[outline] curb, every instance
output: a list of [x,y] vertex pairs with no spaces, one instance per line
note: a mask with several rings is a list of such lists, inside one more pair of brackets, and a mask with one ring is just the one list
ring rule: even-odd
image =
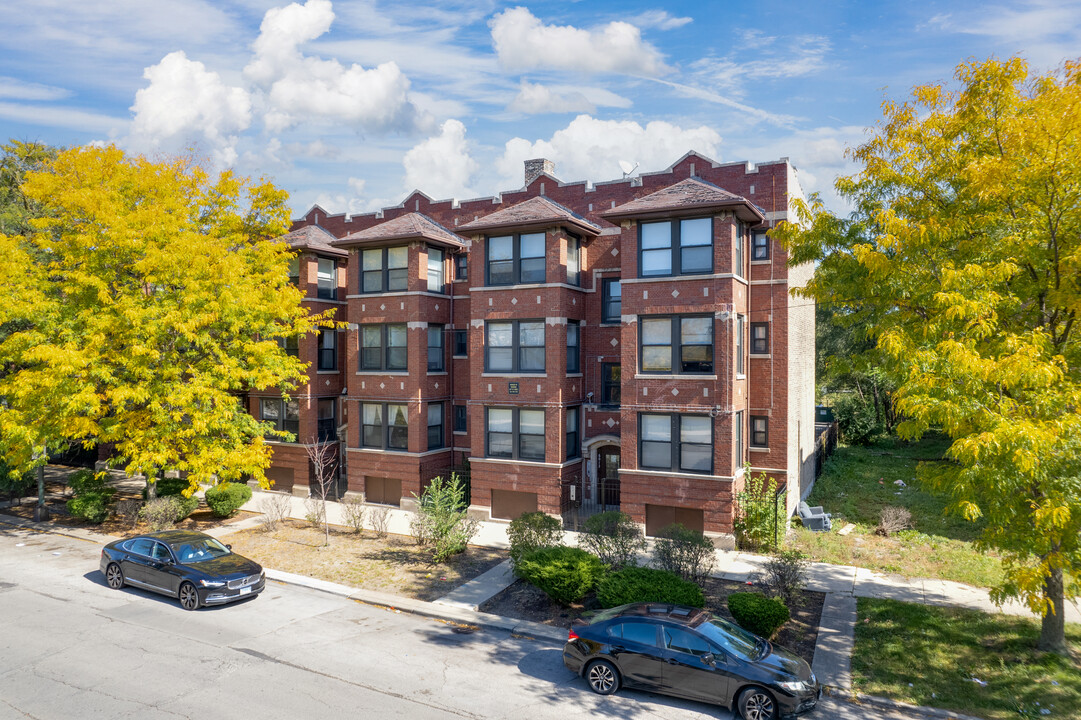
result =
[[858,705],[866,705],[886,710],[898,711],[938,720],[984,720],[973,716],[967,715],[948,710],[916,705],[879,696],[865,695],[831,686],[823,687],[823,695],[842,700]]
[[18,517],[0,513],[0,524],[32,530],[48,534],[53,534],[102,545],[121,539],[120,537],[111,535],[73,528],[67,528],[42,522],[37,522]]

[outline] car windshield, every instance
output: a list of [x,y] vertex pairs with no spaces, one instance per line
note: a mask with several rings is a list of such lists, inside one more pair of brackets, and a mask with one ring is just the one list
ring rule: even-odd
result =
[[697,629],[702,634],[712,641],[718,644],[726,651],[744,660],[753,660],[757,658],[762,650],[762,642],[758,637],[747,631],[724,619],[716,616],[711,616],[709,620],[701,624]]
[[180,564],[192,564],[228,555],[231,551],[224,545],[212,537],[208,537],[179,543],[172,546]]

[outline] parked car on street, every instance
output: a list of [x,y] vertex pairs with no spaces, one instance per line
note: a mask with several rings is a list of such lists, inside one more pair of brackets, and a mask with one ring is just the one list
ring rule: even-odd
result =
[[812,710],[822,695],[820,686],[806,661],[722,618],[701,609],[658,603],[637,603],[605,610],[594,616],[589,624],[572,628],[562,656],[566,667],[584,677],[594,693],[609,695],[621,687],[635,687],[736,709],[745,720],[772,720]]
[[204,533],[182,530],[170,530],[151,533],[113,542],[103,547],[99,566],[110,588],[120,589],[127,584],[177,598],[184,610],[194,610],[201,606],[227,603],[258,594],[265,587],[265,575],[262,567],[257,563],[231,551],[229,546]]

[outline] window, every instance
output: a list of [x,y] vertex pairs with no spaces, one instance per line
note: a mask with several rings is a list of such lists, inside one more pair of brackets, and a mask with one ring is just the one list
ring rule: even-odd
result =
[[543,320],[487,322],[486,356],[485,371],[490,372],[545,372],[545,324]]
[[768,447],[768,416],[751,416],[750,418],[750,446],[763,448]]
[[624,641],[650,646],[657,646],[657,631],[658,625],[650,623],[638,622],[624,622],[611,634],[621,637]]
[[741,468],[744,462],[745,456],[743,441],[744,434],[743,429],[743,411],[739,411],[734,414],[735,426],[735,435],[736,467]]
[[753,234],[752,247],[752,260],[766,260],[770,258],[769,247],[769,240],[766,232],[757,232]]
[[444,266],[444,254],[443,250],[429,246],[427,253],[427,288],[429,292],[438,293],[444,293],[444,281],[445,277]]
[[445,445],[444,440],[444,405],[441,403],[429,403],[427,413],[427,432],[428,450],[442,449]]
[[690,415],[639,413],[639,467],[708,474],[712,472],[713,463],[712,419],[705,415]]
[[744,262],[744,250],[746,234],[747,234],[746,227],[742,222],[736,222],[735,253],[734,274],[741,276],[745,275]]
[[577,321],[568,321],[567,326],[567,373],[581,373],[581,363],[580,359],[581,349],[580,323]]
[[408,417],[407,406],[403,404],[371,403],[362,403],[362,430],[361,443],[363,447],[400,451],[406,451],[408,447]]
[[322,398],[318,400],[318,439],[321,442],[332,441],[337,441],[336,398]]
[[430,372],[440,372],[445,370],[444,354],[444,325],[440,324],[428,325],[427,331],[428,345],[427,370]]
[[337,265],[335,260],[326,258],[318,258],[317,279],[317,297],[320,299],[328,299],[333,300],[337,299]]
[[602,279],[602,323],[619,323],[621,320],[621,284],[619,278],[610,278],[606,279]]
[[664,316],[660,317],[642,317],[640,323],[640,363],[642,373],[677,373],[710,374],[714,371],[713,356],[713,316]]
[[299,288],[300,284],[300,262],[299,257],[294,256],[289,259],[288,267],[289,279],[290,284]]
[[407,326],[403,324],[388,324],[384,325],[361,325],[361,343],[360,370],[365,371],[403,371],[407,369],[407,355],[406,348]]
[[457,329],[453,331],[453,339],[454,343],[453,348],[453,355],[456,357],[464,357],[468,355],[468,331],[464,329]]
[[[299,402],[294,399],[270,398],[262,398],[260,402],[261,410],[261,420],[271,424],[274,430],[289,432],[296,436],[299,432]],[[283,440],[278,436],[271,436],[275,440]]]
[[293,357],[299,357],[299,337],[295,335],[282,338],[279,338],[279,344],[286,354]]
[[750,354],[769,354],[769,324],[764,322],[758,323],[752,322],[750,326],[751,337]]
[[362,251],[361,274],[361,293],[369,293],[399,291],[407,290],[408,283],[408,247],[401,247],[366,249]]
[[736,372],[738,376],[744,373],[744,333],[745,319],[743,315],[738,315],[736,325]]
[[686,220],[639,223],[639,277],[647,277],[710,273],[713,269],[712,246],[713,233],[711,217]]
[[568,234],[567,239],[567,283],[574,286],[580,286],[580,280],[581,256],[580,252],[581,246],[580,240],[576,235]]
[[318,370],[337,370],[337,349],[336,344],[337,334],[336,330],[324,328],[319,330],[318,343]]
[[621,366],[617,363],[604,363],[602,366],[602,389],[601,404],[607,406],[617,406],[620,404],[621,392]]
[[580,457],[579,428],[579,407],[573,407],[566,410],[566,452],[565,459],[569,460]]
[[468,417],[467,406],[461,405],[454,405],[454,432],[467,432]]
[[545,461],[544,410],[511,408],[487,408],[487,457]]
[[666,648],[670,650],[699,657],[714,652],[708,642],[700,636],[687,630],[669,627],[663,627],[663,634]]
[[535,283],[542,283],[546,280],[545,269],[545,232],[528,234],[488,237],[487,244],[488,285],[505,285]]
[[461,252],[454,256],[455,278],[459,281],[468,281],[468,256],[465,252]]

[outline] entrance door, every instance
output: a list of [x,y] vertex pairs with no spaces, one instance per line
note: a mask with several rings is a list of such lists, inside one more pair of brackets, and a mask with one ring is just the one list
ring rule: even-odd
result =
[[597,458],[597,476],[598,480],[597,493],[597,501],[604,511],[611,510],[618,510],[620,502],[620,491],[618,471],[620,460],[620,447],[612,445],[599,448]]

